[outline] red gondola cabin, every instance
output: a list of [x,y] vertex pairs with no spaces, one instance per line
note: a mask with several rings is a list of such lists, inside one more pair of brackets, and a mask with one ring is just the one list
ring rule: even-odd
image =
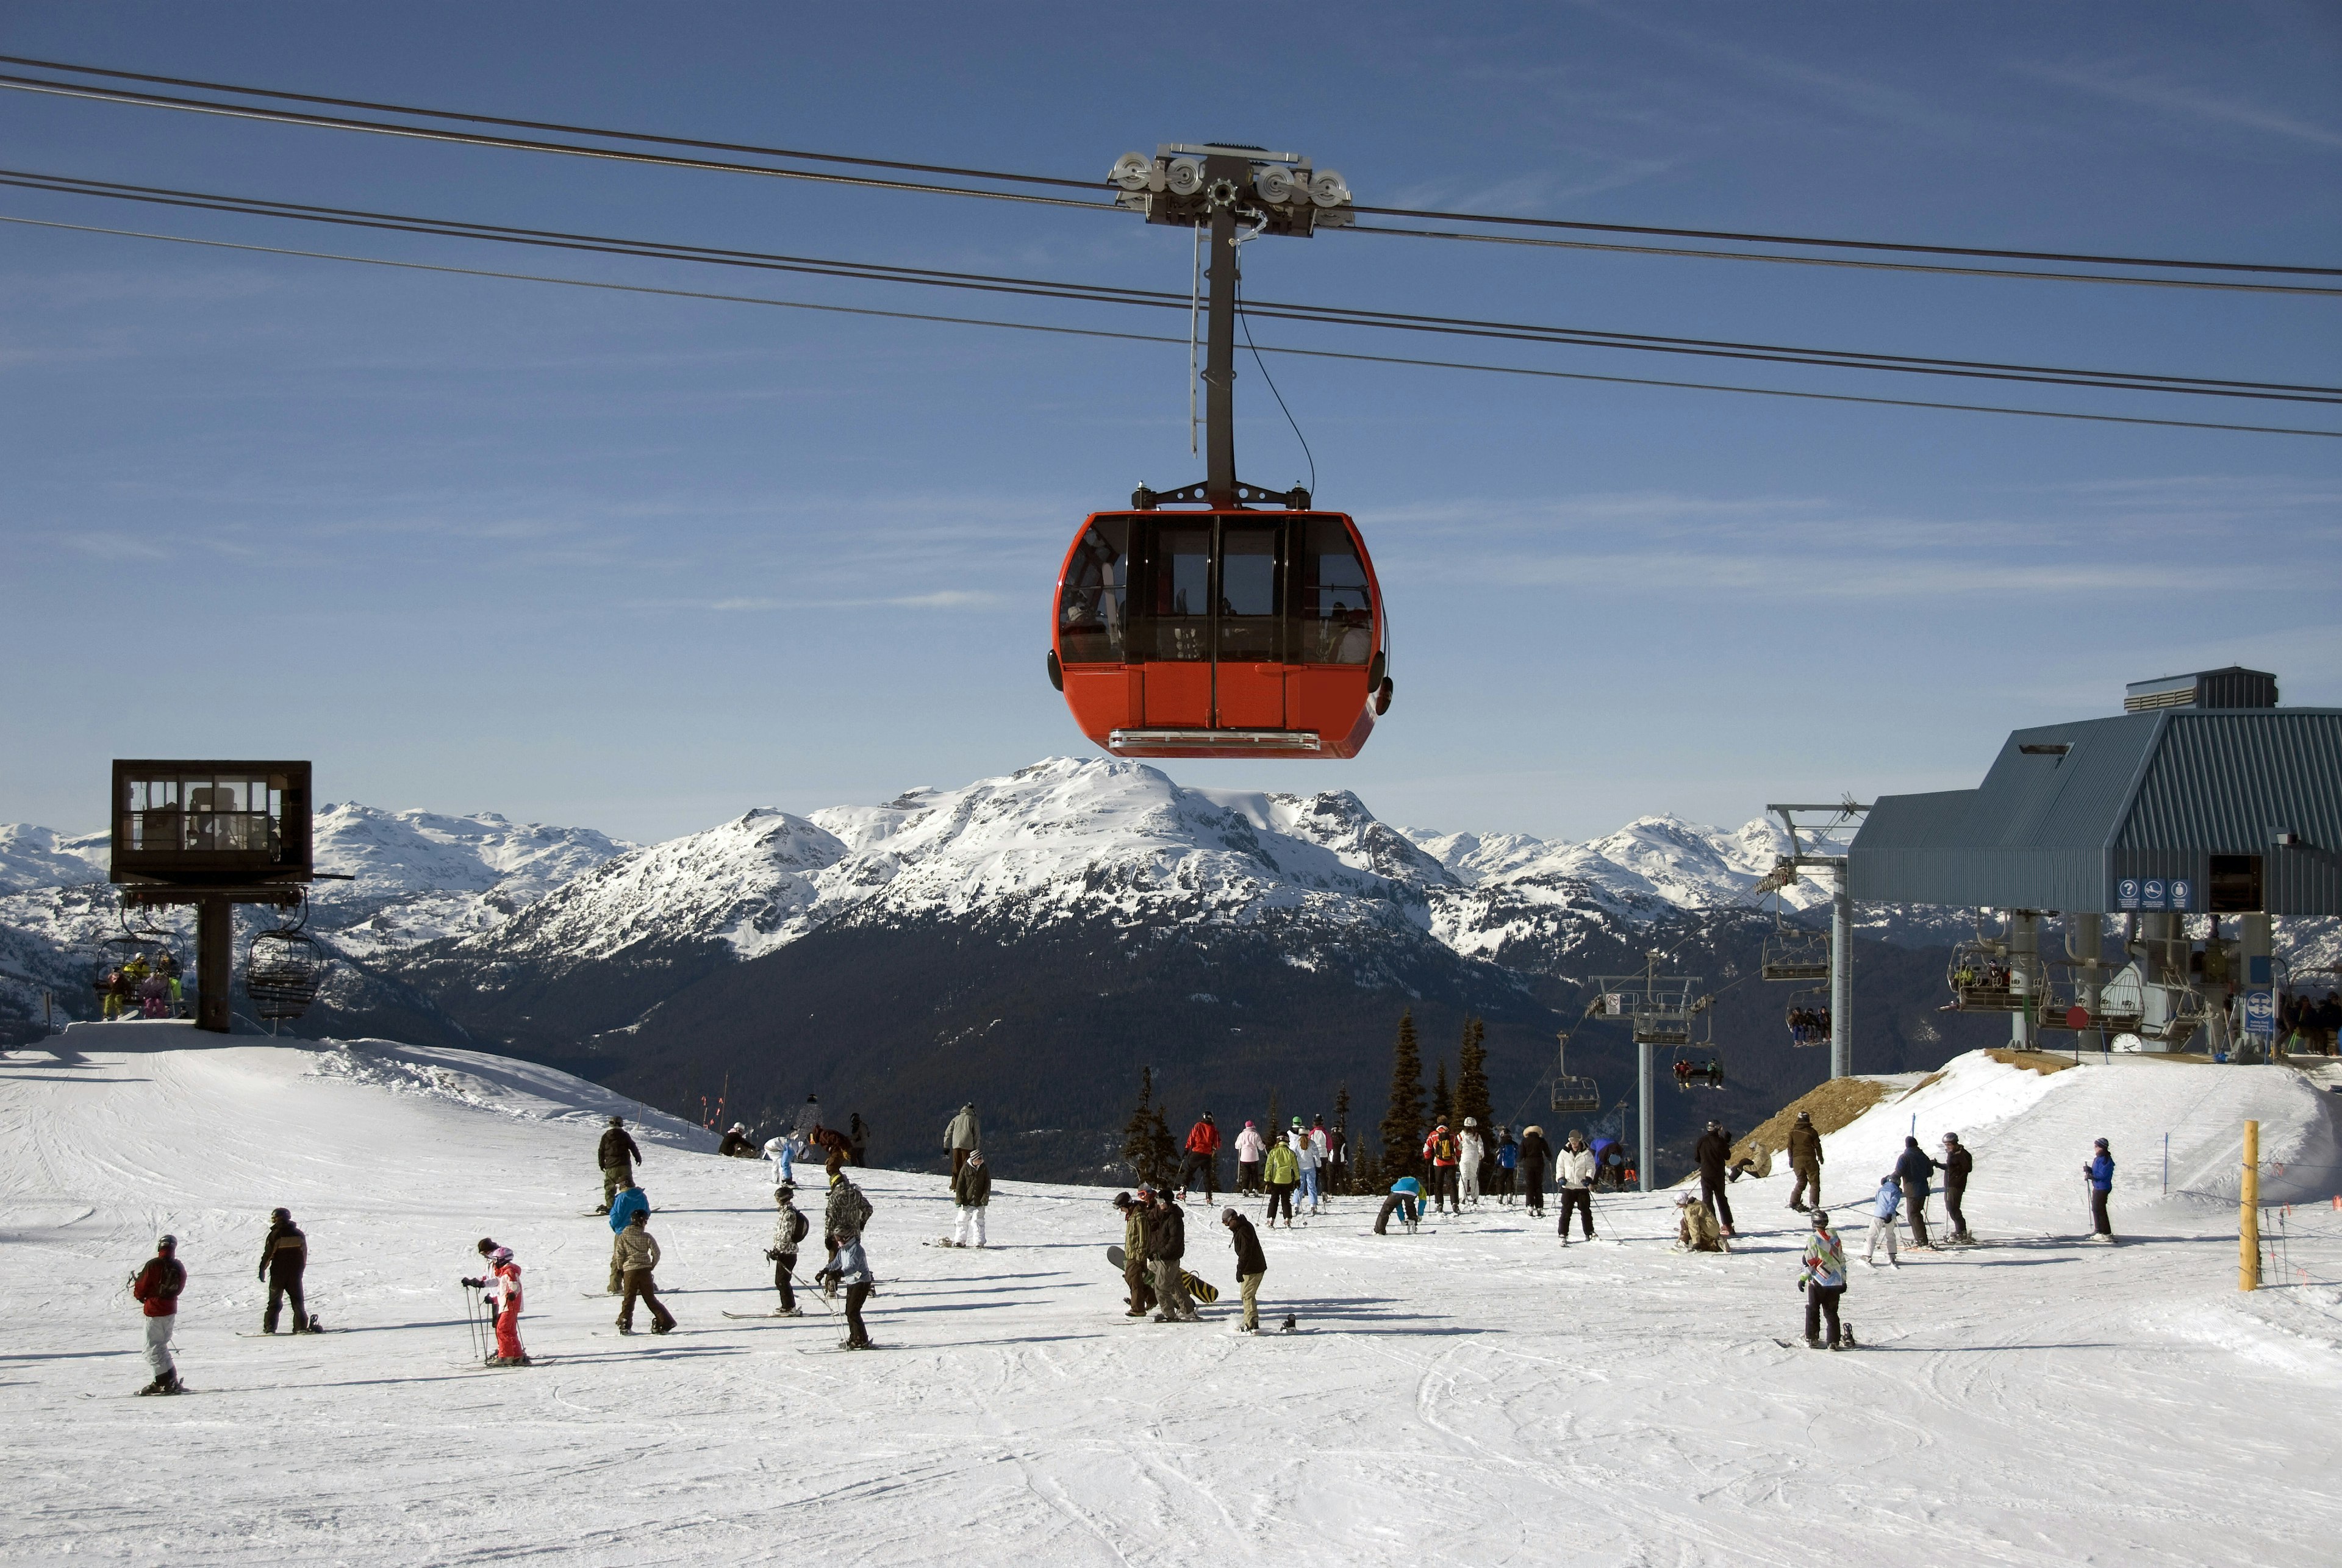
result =
[[1148,758],[1249,755],[1346,758],[1356,754],[1391,700],[1386,620],[1371,561],[1352,519],[1335,513],[1226,510],[1102,512],[1088,518],[1069,549],[1059,580],[1049,671],[1085,734],[1115,755]]

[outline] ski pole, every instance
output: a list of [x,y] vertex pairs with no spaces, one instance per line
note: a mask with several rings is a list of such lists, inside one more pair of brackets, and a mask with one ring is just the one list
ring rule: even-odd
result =
[[478,1362],[485,1357],[479,1342],[479,1312],[470,1286],[459,1280],[458,1283],[459,1296],[463,1302],[464,1314],[474,1361]]

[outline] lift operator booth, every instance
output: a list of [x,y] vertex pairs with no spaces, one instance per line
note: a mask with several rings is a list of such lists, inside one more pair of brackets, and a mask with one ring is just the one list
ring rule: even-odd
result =
[[285,910],[300,905],[313,879],[311,764],[305,761],[117,760],[113,763],[110,882],[121,887],[125,910],[193,904],[197,912],[197,1027],[225,1034],[230,1027],[235,904],[269,904]]

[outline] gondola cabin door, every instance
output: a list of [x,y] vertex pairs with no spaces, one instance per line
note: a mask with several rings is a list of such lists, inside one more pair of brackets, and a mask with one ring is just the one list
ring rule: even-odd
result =
[[1354,756],[1388,702],[1385,622],[1370,563],[1351,520],[1337,514],[1229,511],[1100,514],[1087,520],[1068,554],[1059,584],[1051,669],[1085,734],[1115,754],[1149,757],[1251,755]]

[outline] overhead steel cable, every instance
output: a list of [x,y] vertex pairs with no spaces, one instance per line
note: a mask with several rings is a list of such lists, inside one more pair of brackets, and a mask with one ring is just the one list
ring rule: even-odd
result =
[[1798,255],[1759,251],[1732,251],[1399,227],[1352,223],[1329,232],[1441,240],[1584,252],[1756,263],[1953,276],[2107,285],[2200,291],[2342,298],[2342,288],[2295,284],[2263,284],[2209,279],[1894,262],[1841,256]]
[[[399,115],[668,146],[1070,189],[1096,190],[1102,181],[828,153],[426,107],[85,65],[2,54],[0,64],[105,78]],[[2016,261],[2342,278],[2342,267],[2117,255],[1867,240],[1358,205],[1356,213],[1500,227],[1526,227],[1742,244]],[[1643,254],[2045,280],[2189,286],[2263,292],[2332,294],[2342,290],[1987,268],[1956,268],[1868,260],[1547,241],[1557,248],[1616,250]],[[306,115],[15,75],[0,75],[0,86],[106,101],[393,135],[424,135],[428,128]],[[1358,232],[1495,243],[1541,243],[1514,236],[1360,225]],[[490,136],[475,144],[584,155],[625,156],[617,151]],[[1016,193],[989,193],[908,182],[842,180],[887,188],[1016,199]],[[685,159],[681,166],[817,179],[814,173]],[[1114,212],[1116,204],[1063,200],[1065,205]]]
[[1352,210],[1361,214],[1498,226],[1514,226],[1767,245],[2112,266],[2131,266],[2342,277],[2342,267],[2149,257],[1853,239],[1529,217],[1356,205]]
[[1112,203],[825,172],[491,135],[185,98],[0,75],[0,87],[60,96],[142,105],[214,115],[375,134],[417,140],[535,152],[717,173],[745,174],[825,184],[983,198],[1023,204],[1113,212],[1124,211]]
[[[160,241],[213,249],[315,259],[415,272],[527,282],[609,292],[741,304],[834,315],[976,326],[1056,335],[1186,346],[1185,335],[1156,335],[854,306],[460,266],[241,243],[0,215],[0,223],[55,230]],[[2297,436],[2342,440],[2342,431],[2017,407],[1629,376],[1270,345],[1257,352],[1307,358],[1422,367],[1607,385],[1637,385],[1833,403],[1963,412],[2117,424]]]
[[[246,197],[0,168],[0,185],[60,194],[93,195],[218,212],[625,255],[1166,309],[1187,308],[1188,296],[1168,291],[1018,277],[605,236]],[[1247,302],[1246,309],[1266,318],[1674,355],[2087,387],[2319,403],[2342,402],[2342,386],[2267,383],[2154,373],[2115,372],[1636,334],[1601,329],[1485,321],[1300,303]]]

